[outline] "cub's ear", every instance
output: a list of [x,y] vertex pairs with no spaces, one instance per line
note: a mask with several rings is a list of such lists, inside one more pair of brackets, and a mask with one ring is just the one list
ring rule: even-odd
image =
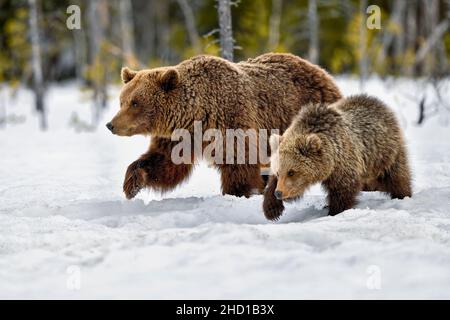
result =
[[179,74],[177,70],[173,68],[166,70],[162,75],[161,75],[159,80],[161,88],[166,92],[167,92],[177,87],[179,83]]
[[121,77],[124,84],[125,84],[132,80],[138,72],[132,70],[127,67],[123,67],[121,71]]
[[310,134],[305,137],[301,139],[298,143],[299,152],[303,155],[314,154],[312,153],[317,153],[321,150],[322,144],[322,142],[319,136],[315,134]]
[[271,153],[275,153],[277,151],[282,140],[282,136],[281,136],[277,134],[272,134],[269,139],[270,149],[271,147]]

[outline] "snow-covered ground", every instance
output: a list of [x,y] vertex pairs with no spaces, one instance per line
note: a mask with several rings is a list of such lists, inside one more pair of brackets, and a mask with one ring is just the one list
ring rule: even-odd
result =
[[[31,94],[23,89],[15,100],[5,96],[9,114],[26,117],[26,123],[11,125],[0,131],[0,298],[172,298],[187,299],[242,298],[246,299],[353,298],[450,298],[450,125],[446,125],[450,116],[444,112],[419,127],[415,125],[418,107],[405,96],[417,96],[427,89],[408,80],[384,82],[374,79],[367,84],[367,91],[382,98],[396,110],[406,134],[414,177],[414,195],[412,199],[392,200],[380,193],[361,193],[358,206],[335,217],[326,216],[324,195],[318,186],[309,191],[303,200],[289,206],[278,223],[266,222],[261,209],[262,195],[244,199],[221,195],[217,172],[203,164],[198,166],[189,182],[172,192],[162,195],[146,191],[130,202],[121,193],[123,175],[128,164],[144,152],[149,142],[143,137],[124,138],[111,135],[102,125],[96,132],[77,132],[67,125],[75,110],[83,120],[90,117],[89,103],[75,86],[52,87],[48,95],[50,131],[43,133],[38,130],[36,116],[31,112]],[[357,80],[340,78],[338,82],[345,94],[357,93],[359,89]],[[103,120],[107,122],[117,109],[118,88],[113,88],[111,106]]]

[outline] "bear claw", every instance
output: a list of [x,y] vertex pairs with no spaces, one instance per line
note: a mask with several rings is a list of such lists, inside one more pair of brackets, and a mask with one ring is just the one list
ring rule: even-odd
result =
[[278,221],[280,218],[284,210],[284,205],[282,201],[276,199],[272,199],[272,201],[265,199],[263,206],[264,212],[265,217],[269,220],[274,221]]
[[127,170],[123,186],[123,190],[127,199],[131,199],[135,197],[145,185],[143,174],[140,164],[140,159],[130,165]]

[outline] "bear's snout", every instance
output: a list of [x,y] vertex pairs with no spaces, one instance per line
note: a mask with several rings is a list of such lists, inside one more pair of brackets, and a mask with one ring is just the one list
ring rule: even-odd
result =
[[114,127],[111,122],[108,122],[106,125],[107,129],[108,128],[112,133],[114,129]]

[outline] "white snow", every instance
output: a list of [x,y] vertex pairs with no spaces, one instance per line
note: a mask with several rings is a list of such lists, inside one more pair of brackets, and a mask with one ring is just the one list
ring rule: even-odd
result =
[[[142,137],[124,138],[111,135],[102,125],[94,132],[77,132],[67,125],[75,110],[83,120],[90,120],[89,100],[73,85],[52,87],[48,94],[50,131],[43,133],[38,130],[38,122],[32,110],[32,97],[29,91],[21,89],[15,99],[3,95],[10,115],[26,116],[26,122],[0,129],[0,298],[165,298],[194,299],[234,298],[253,299],[343,298],[450,298],[450,138],[449,113],[441,112],[419,127],[414,124],[419,106],[406,96],[418,97],[427,89],[432,98],[431,89],[411,80],[387,81],[372,79],[367,85],[367,91],[383,99],[396,110],[406,134],[414,177],[414,197],[403,200],[393,200],[380,193],[361,193],[358,206],[335,217],[326,217],[324,194],[317,185],[309,191],[303,200],[289,206],[279,223],[265,221],[261,208],[262,196],[245,199],[221,195],[218,173],[204,164],[199,165],[189,181],[172,192],[163,195],[147,191],[140,193],[135,200],[126,201],[122,193],[122,181],[127,165],[145,151],[149,141]],[[357,79],[341,78],[337,81],[345,94],[357,93],[359,89]],[[102,119],[106,123],[117,110],[118,86],[111,89],[111,106]]]

